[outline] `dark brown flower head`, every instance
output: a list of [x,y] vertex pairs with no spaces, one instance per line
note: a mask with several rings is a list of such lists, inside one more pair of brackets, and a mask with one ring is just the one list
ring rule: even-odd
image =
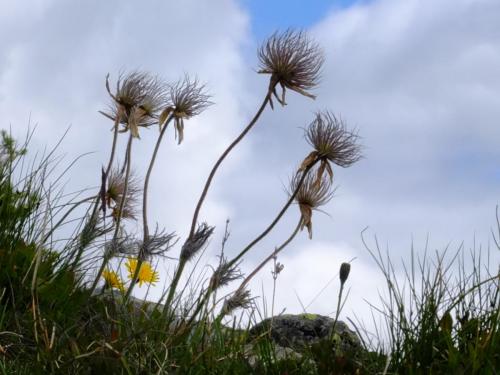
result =
[[214,272],[211,278],[210,283],[210,287],[213,291],[227,285],[232,282],[242,277],[242,275],[239,269],[239,263],[233,265],[224,258],[223,258],[217,268]]
[[176,134],[179,144],[183,141],[184,120],[190,118],[199,114],[213,102],[209,100],[211,96],[207,94],[205,85],[199,83],[198,79],[192,79],[188,76],[185,76],[184,79],[179,81],[170,87],[169,99],[169,103],[161,113],[159,121],[160,127],[164,125],[170,115],[173,117]]
[[253,299],[250,296],[250,292],[245,289],[238,289],[232,296],[225,300],[222,310],[223,314],[226,315],[231,314],[235,310],[239,308],[247,309],[252,306]]
[[127,75],[119,77],[116,87],[116,91],[113,95],[109,87],[108,76],[106,79],[106,85],[109,94],[113,99],[114,103],[111,107],[111,113],[100,112],[105,116],[113,120],[120,115],[120,123],[124,126],[122,132],[130,130],[134,137],[139,137],[138,128],[151,126],[152,124],[156,123],[159,112],[164,105],[166,100],[165,85],[158,77],[142,72],[133,72]]
[[128,179],[127,190],[125,195],[125,173],[123,173],[118,169],[113,169],[110,173],[108,179],[107,188],[105,194],[106,206],[112,210],[112,216],[116,219],[118,216],[122,200],[125,199],[124,206],[122,212],[122,218],[127,219],[135,219],[136,206],[138,202],[138,198],[141,192],[140,183],[134,172],[131,172]]
[[325,175],[318,178],[317,172],[313,174],[311,170],[305,177],[301,185],[299,185],[302,175],[298,173],[291,179],[289,189],[289,195],[291,195],[297,190],[295,201],[299,206],[302,218],[301,230],[305,227],[308,228],[309,238],[312,238],[312,215],[313,211],[326,204],[330,201],[334,194],[334,190],[332,187],[332,180]]
[[342,263],[340,269],[339,275],[340,281],[342,285],[345,283],[348,278],[350,271],[351,267],[350,263]]
[[316,150],[309,156],[313,155],[318,159],[323,160],[327,160],[341,167],[348,167],[361,159],[361,147],[358,142],[359,136],[356,131],[351,131],[347,129],[344,122],[328,111],[317,113],[314,121],[309,125],[305,135],[307,142]]
[[182,247],[180,256],[181,260],[185,262],[193,258],[193,256],[201,250],[213,233],[215,227],[210,227],[205,223],[201,223],[203,224],[199,225],[193,236],[188,238]]
[[[259,73],[267,74],[271,74],[269,90],[269,95],[274,95],[280,104],[286,105],[285,98],[285,91],[287,88],[314,99],[315,96],[306,91],[313,89],[319,82],[321,70],[324,59],[323,53],[317,44],[310,40],[306,33],[301,31],[288,30],[282,33],[275,32],[258,50],[258,57],[260,61],[260,68]],[[276,87],[279,83],[282,89],[281,99],[276,92]]]

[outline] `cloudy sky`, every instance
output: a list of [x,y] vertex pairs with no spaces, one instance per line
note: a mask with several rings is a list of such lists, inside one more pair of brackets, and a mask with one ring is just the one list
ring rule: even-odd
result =
[[[188,72],[206,82],[215,103],[209,110],[186,124],[184,144],[177,146],[171,131],[162,147],[152,180],[151,221],[185,237],[196,201],[213,162],[253,115],[266,91],[268,78],[257,74],[256,48],[274,29],[305,28],[324,50],[326,59],[317,101],[291,94],[286,108],[267,109],[258,125],[222,166],[200,217],[218,229],[205,255],[212,261],[219,250],[226,217],[230,219],[231,236],[225,251],[233,255],[265,228],[287,199],[283,187],[297,164],[311,151],[301,135],[317,110],[328,109],[341,116],[351,128],[358,128],[364,147],[364,159],[348,169],[335,169],[337,193],[323,214],[314,213],[314,237],[311,242],[303,232],[278,260],[286,266],[277,282],[276,311],[300,312],[299,297],[309,312],[333,313],[338,289],[337,271],[341,263],[355,258],[349,283],[350,296],[344,313],[368,316],[365,299],[376,302],[377,289],[384,287],[380,273],[362,245],[360,233],[367,226],[366,238],[370,244],[375,236],[396,262],[407,258],[413,241],[415,251],[422,252],[429,238],[429,250],[456,249],[462,242],[469,249],[475,240],[487,246],[499,197],[500,167],[500,2],[496,0],[418,0],[328,1],[200,0],[136,2],[39,0],[24,2],[0,0],[0,98],[1,126],[22,137],[30,121],[37,126],[32,148],[52,146],[71,125],[60,151],[68,162],[82,153],[91,152],[68,173],[67,191],[98,185],[100,167],[105,161],[111,138],[110,122],[96,111],[108,106],[103,77],[109,72],[113,81],[120,71],[143,69],[173,82]],[[300,214],[294,206],[273,233],[246,257],[242,268],[247,272],[290,234]],[[143,131],[134,156],[134,168],[143,175],[158,129]],[[253,295],[265,295],[270,300],[272,282],[269,265],[252,284]],[[175,262],[161,263],[162,280],[167,280]],[[322,294],[313,299],[327,285]]]

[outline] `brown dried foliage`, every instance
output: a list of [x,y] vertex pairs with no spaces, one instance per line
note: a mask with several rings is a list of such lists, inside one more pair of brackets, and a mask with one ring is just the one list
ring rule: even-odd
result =
[[[334,194],[334,189],[332,189],[332,180],[324,175],[318,180],[317,173],[308,173],[305,178],[296,195],[295,200],[299,206],[302,218],[301,229],[305,227],[307,228],[309,234],[309,238],[312,238],[312,216],[313,210],[317,210],[322,206],[328,203],[332,198]],[[299,185],[301,174],[298,173],[291,179],[288,193],[292,195]]]
[[102,112],[101,113],[114,121],[120,112],[120,117],[119,121],[123,126],[122,132],[131,131],[134,137],[139,137],[138,127],[149,127],[157,122],[159,111],[165,106],[166,98],[166,85],[157,77],[144,72],[133,72],[124,76],[120,76],[117,82],[115,94],[111,92],[108,77],[106,79],[106,87],[113,100],[113,104],[110,108],[110,113]]
[[105,199],[107,207],[111,209],[113,218],[117,218],[122,200],[125,199],[124,205],[121,217],[125,219],[136,219],[136,208],[141,191],[140,182],[134,173],[131,173],[128,179],[128,183],[126,191],[126,195],[124,194],[125,188],[125,173],[122,173],[118,168],[114,168],[111,172],[108,178],[107,188],[105,194]]

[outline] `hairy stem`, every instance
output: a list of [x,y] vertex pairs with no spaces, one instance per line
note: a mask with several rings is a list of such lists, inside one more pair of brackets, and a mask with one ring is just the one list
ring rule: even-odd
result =
[[293,202],[297,194],[302,186],[305,179],[308,173],[319,160],[318,158],[317,160],[310,164],[302,173],[302,175],[294,191],[290,196],[288,200],[276,217],[268,227],[257,237],[244,248],[234,259],[229,262],[229,265],[233,265],[241,259],[248,251],[265,237],[274,227],[281,219],[290,206]]
[[166,122],[163,127],[157,140],[149,166],[145,178],[144,186],[143,191],[143,243],[146,243],[150,236],[149,231],[147,216],[147,203],[149,183],[150,178],[154,164],[156,160],[158,151],[163,137],[165,133],[169,123],[173,119],[172,115]]
[[[223,161],[237,144],[241,141],[256,123],[260,117],[270,100],[270,97],[274,87],[270,87],[260,107],[250,122],[233,142],[228,147],[222,154],[216,162],[212,169],[206,182],[201,195],[197,203],[193,216],[190,231],[187,239],[191,238],[194,234],[200,211],[212,181],[219,167]],[[174,297],[176,289],[182,273],[185,267],[185,261],[181,259],[174,275],[164,307],[164,313],[165,315]]]
[[[234,266],[250,249],[264,238],[274,227],[280,220],[293,202],[303,183],[306,177],[309,172],[319,160],[318,158],[308,166],[302,171],[302,175],[296,186],[295,190],[291,195],[286,203],[283,207],[270,225],[256,238],[248,245],[233,259],[228,263],[228,267]],[[188,323],[191,324],[194,320],[196,316],[200,311],[207,298],[208,298],[213,290],[209,287],[206,292],[202,299],[198,304],[194,314],[193,314]]]
[[301,217],[297,226],[288,239],[284,242],[277,248],[252,271],[243,281],[238,289],[239,290],[243,289],[260,270],[270,261],[274,258],[293,240],[300,230],[301,225],[302,221]]
[[[118,237],[118,234],[120,230],[120,224],[128,190],[128,185],[130,173],[131,165],[131,154],[132,150],[133,138],[132,134],[130,133],[127,145],[126,152],[126,159],[127,159],[125,175],[123,191],[122,197],[116,219],[115,225],[115,229],[113,234],[112,243],[114,243]],[[90,294],[94,291],[105,268],[110,259],[109,255],[105,254],[102,263],[94,281],[90,289]]]
[[[172,115],[166,122],[163,127],[157,140],[149,166],[147,172],[145,179],[143,193],[143,246],[147,246],[150,236],[147,218],[147,203],[149,183],[150,178],[154,164],[156,160],[158,151],[163,137],[166,132],[169,122],[173,119]],[[137,258],[137,265],[132,278],[128,289],[125,296],[125,301],[129,298],[135,285],[136,285],[138,276],[144,260],[144,251],[140,251]]]
[[228,147],[222,154],[216,162],[212,169],[206,182],[203,190],[198,202],[192,219],[191,228],[189,234],[189,239],[193,236],[200,210],[205,199],[209,188],[213,179],[215,174],[222,162],[236,145],[240,142],[256,123],[259,118],[263,112],[268,103],[270,99],[269,91],[263,101],[259,109],[250,122],[240,134]]

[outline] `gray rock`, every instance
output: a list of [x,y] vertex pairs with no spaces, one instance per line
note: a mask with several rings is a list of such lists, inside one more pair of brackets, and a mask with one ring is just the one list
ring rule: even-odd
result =
[[[268,332],[272,340],[281,347],[286,348],[290,348],[296,351],[301,352],[306,348],[327,338],[331,335],[334,319],[329,317],[315,314],[304,314],[296,315],[287,314],[264,320],[256,325],[250,331],[250,335],[255,336]],[[359,338],[355,332],[350,329],[343,321],[337,321],[335,328],[336,338],[340,339],[339,348],[343,351],[353,351],[361,350],[362,346]]]

